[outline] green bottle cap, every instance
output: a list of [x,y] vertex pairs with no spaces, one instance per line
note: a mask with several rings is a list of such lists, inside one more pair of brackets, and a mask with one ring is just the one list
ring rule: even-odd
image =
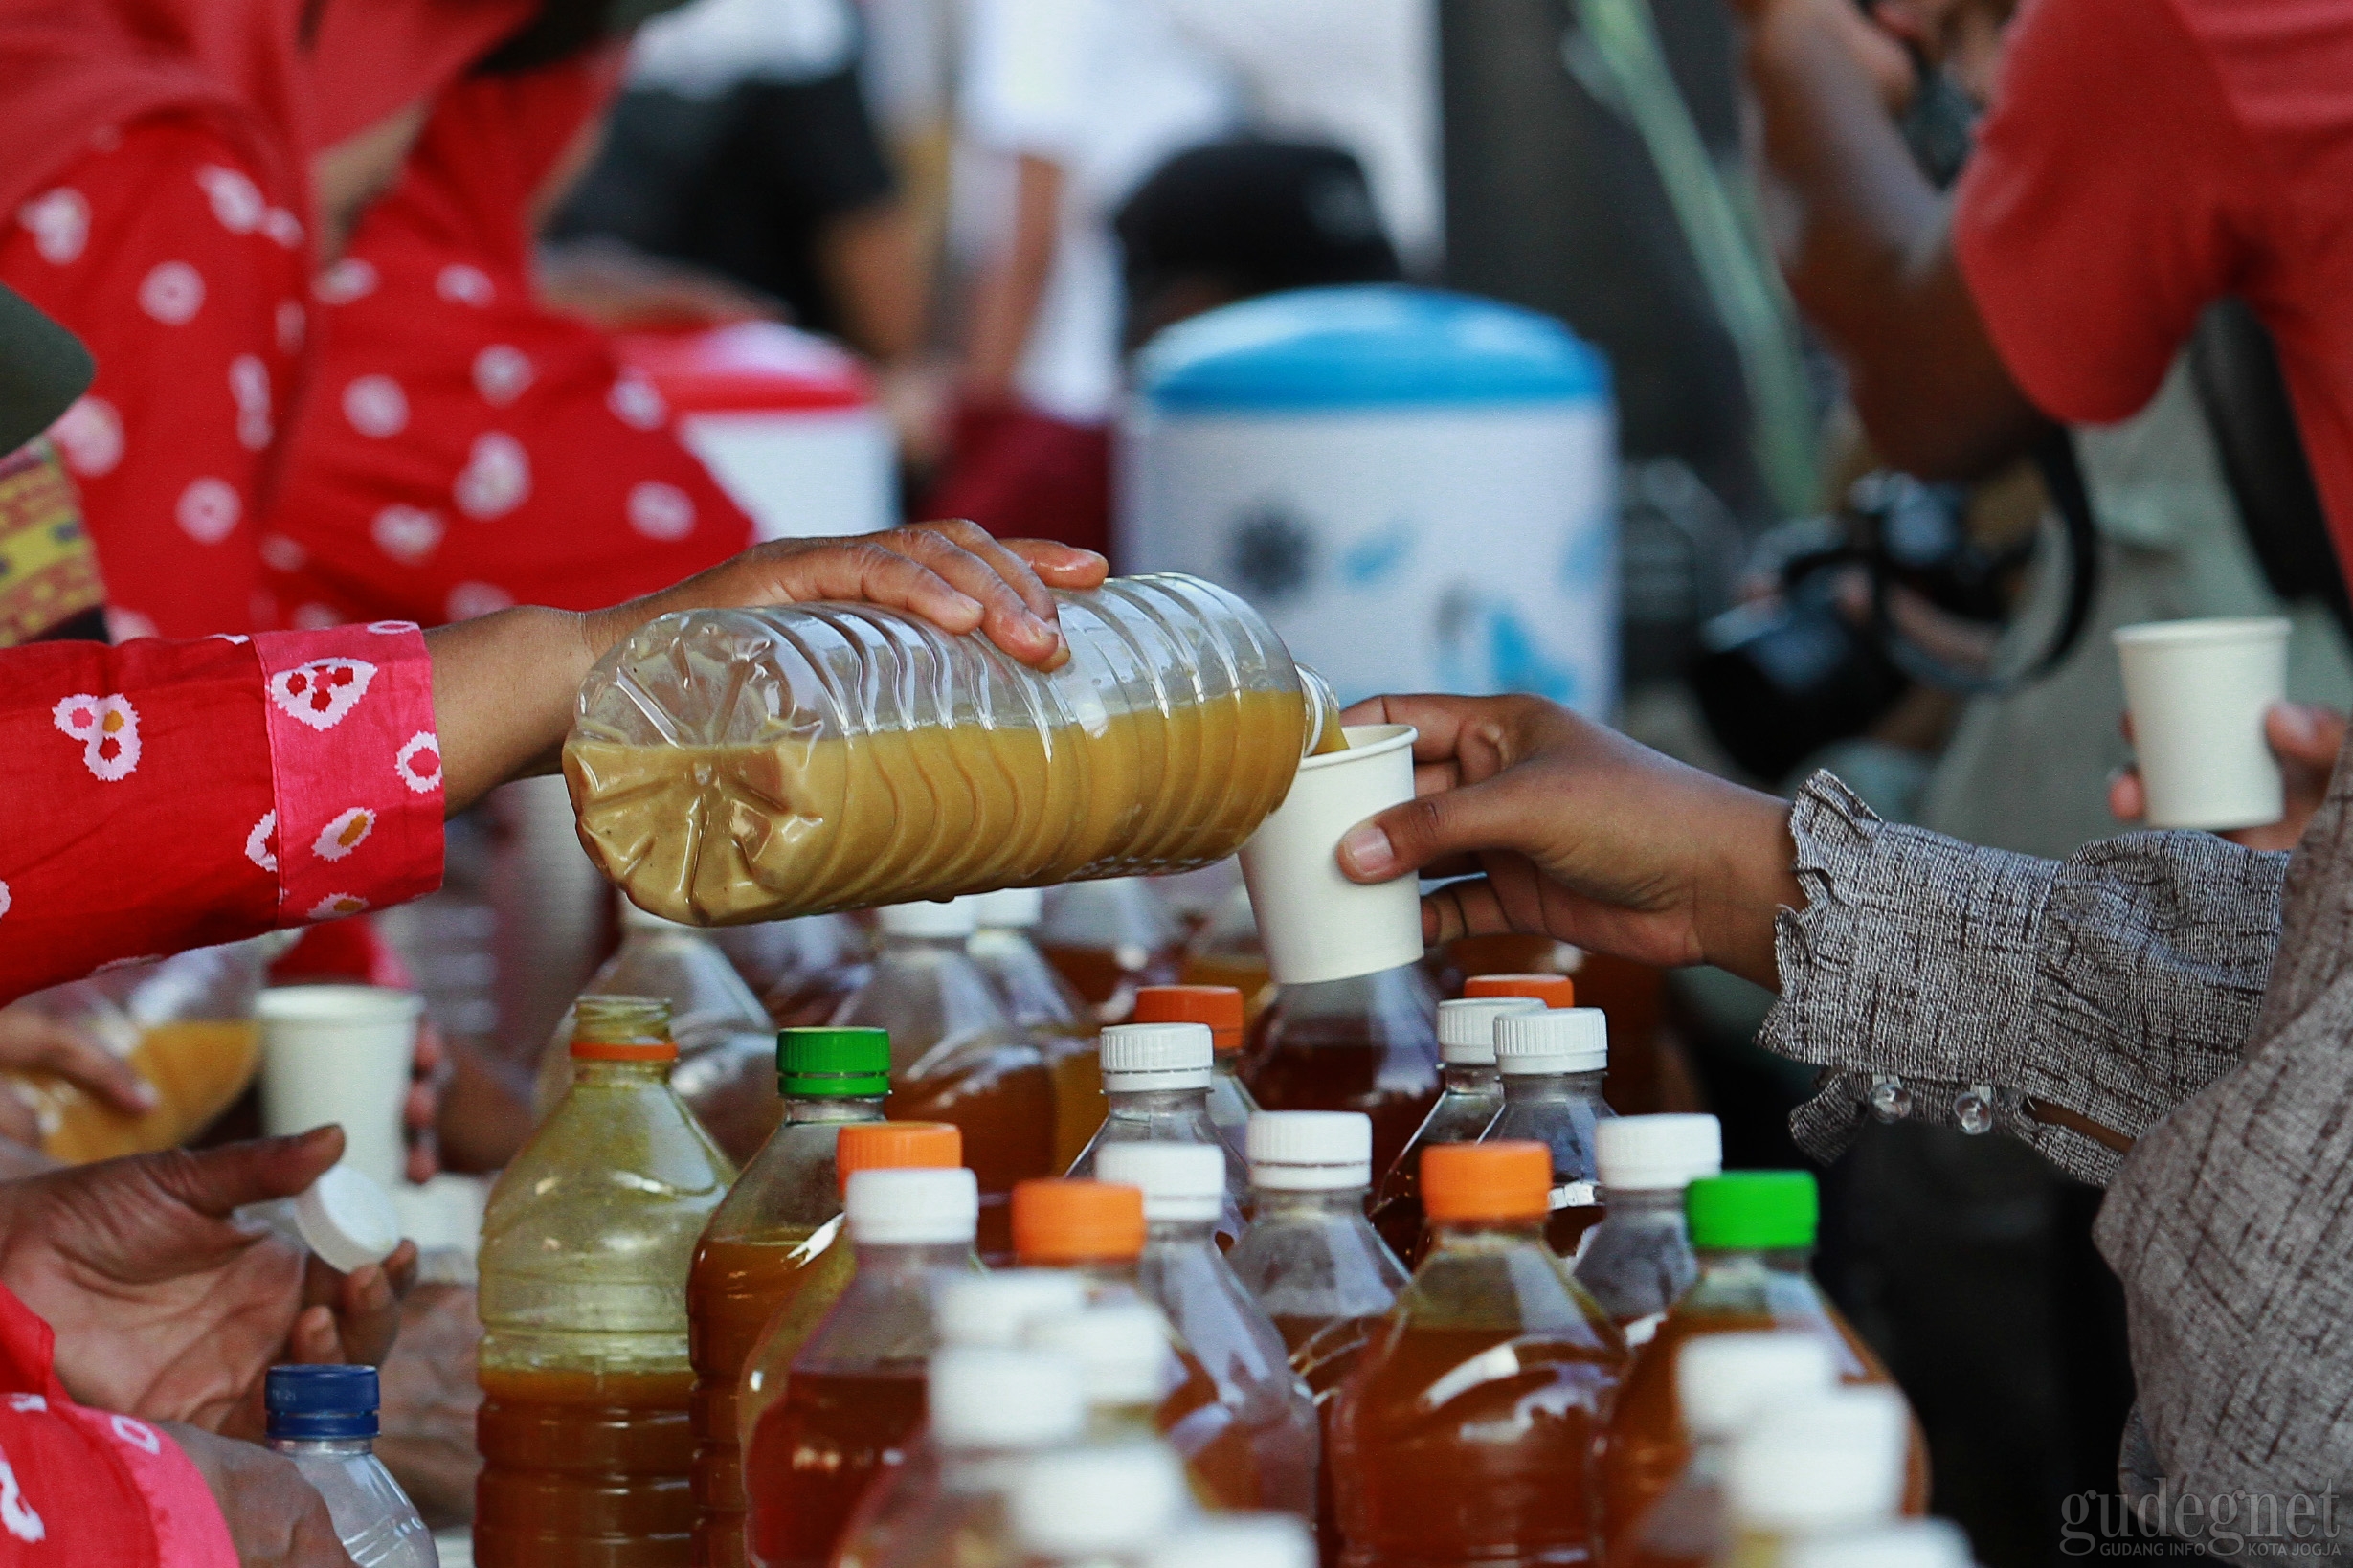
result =
[[1804,1171],[1744,1171],[1693,1180],[1686,1189],[1686,1211],[1693,1248],[1701,1250],[1751,1250],[1809,1248],[1815,1243],[1818,1221],[1818,1197],[1815,1176]]
[[890,1048],[888,1033],[883,1029],[816,1027],[780,1029],[777,1038],[778,1092],[796,1097],[874,1097],[887,1093]]

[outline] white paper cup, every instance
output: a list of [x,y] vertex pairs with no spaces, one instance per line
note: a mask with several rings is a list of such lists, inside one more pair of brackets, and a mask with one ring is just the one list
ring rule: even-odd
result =
[[2285,815],[2281,773],[2264,736],[2264,713],[2285,698],[2288,619],[2252,617],[2194,619],[2124,626],[2114,633],[2147,805],[2146,821],[2151,827],[2217,830],[2273,824]]
[[264,1132],[273,1135],[302,1132],[329,1122],[341,1125],[347,1137],[344,1162],[391,1190],[404,1180],[406,1163],[402,1113],[410,1084],[422,998],[415,993],[357,985],[311,985],[268,989],[256,1006],[262,1026],[261,1111]]
[[1337,844],[1350,830],[1369,817],[1414,797],[1412,748],[1417,732],[1405,725],[1348,728],[1349,750],[1304,759],[1286,799],[1244,845],[1240,859],[1272,976],[1281,985],[1305,984],[1349,977],[1418,962],[1423,953],[1418,878],[1408,875],[1378,885],[1358,885],[1342,876],[1336,859]]

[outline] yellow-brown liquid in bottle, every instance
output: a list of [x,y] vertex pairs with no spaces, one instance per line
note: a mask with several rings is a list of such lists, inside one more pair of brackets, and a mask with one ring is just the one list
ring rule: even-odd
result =
[[1372,1170],[1385,1173],[1426,1116],[1442,1086],[1434,1033],[1427,1021],[1401,1016],[1386,1019],[1346,1014],[1297,1016],[1279,1005],[1263,1014],[1244,1056],[1243,1077],[1258,1106],[1266,1110],[1321,1109],[1363,1112],[1373,1127]]
[[[1670,1310],[1651,1339],[1637,1352],[1612,1414],[1602,1467],[1604,1533],[1610,1540],[1627,1536],[1655,1502],[1671,1487],[1691,1459],[1691,1446],[1680,1417],[1674,1372],[1677,1348],[1692,1338],[1710,1333],[1776,1331],[1806,1333],[1823,1338],[1831,1348],[1842,1383],[1894,1385],[1892,1377],[1849,1323],[1819,1294],[1809,1291],[1776,1300],[1770,1311]],[[1928,1478],[1925,1444],[1915,1425],[1908,1454],[1905,1512],[1916,1514],[1926,1512]]]
[[1109,1112],[1100,1071],[1099,1041],[1095,1036],[1059,1035],[1046,1036],[1040,1043],[1052,1082],[1054,1142],[1053,1174],[1068,1171],[1101,1128]]
[[694,1439],[693,1493],[697,1508],[693,1560],[701,1568],[743,1568],[746,1558],[743,1533],[747,1502],[744,1489],[739,1408],[745,1362],[771,1319],[793,1301],[809,1279],[836,1227],[795,1227],[768,1237],[704,1243],[698,1247],[689,1280],[690,1314],[689,1355],[696,1374],[690,1407]]
[[1329,1319],[1275,1316],[1271,1320],[1288,1349],[1291,1367],[1309,1386],[1318,1414],[1321,1455],[1318,1470],[1316,1531],[1319,1561],[1325,1568],[1333,1568],[1340,1561],[1341,1542],[1333,1461],[1333,1417],[1338,1390],[1385,1319],[1377,1317]]
[[830,1562],[859,1500],[885,1468],[898,1465],[924,1421],[928,1382],[918,1367],[905,1372],[796,1372],[789,1378],[784,1397],[762,1414],[747,1450],[746,1475],[752,1501],[749,1545],[765,1568],[822,1568]]
[[919,1075],[892,1074],[885,1114],[892,1120],[949,1122],[962,1132],[964,1164],[974,1171],[981,1193],[976,1248],[985,1260],[1002,1260],[1013,1253],[1009,1195],[1021,1180],[1054,1175],[1055,1107],[1053,1083],[1037,1049],[1023,1041],[959,1053],[952,1069]]
[[682,1568],[688,1560],[695,1508],[688,1480],[693,1445],[688,1414],[690,1374],[599,1374],[592,1372],[483,1369],[479,1373],[484,1397],[477,1418],[478,1445],[486,1465],[477,1487],[474,1558],[483,1568]]
[[253,1078],[259,1060],[259,1026],[250,1019],[170,1021],[145,1027],[125,1064],[157,1091],[156,1107],[143,1113],[123,1112],[94,1099],[78,1086],[45,1072],[27,1072],[20,1077],[41,1128],[43,1152],[69,1165],[172,1148],[207,1126],[238,1098]]
[[1038,885],[1206,863],[1230,854],[1286,795],[1301,755],[1308,707],[1299,692],[1255,691],[1146,714],[1112,714],[1094,728],[940,727],[736,746],[641,746],[575,738],[564,752],[582,840],[606,872],[648,910],[694,924],[721,924],[930,899],[1009,885]]

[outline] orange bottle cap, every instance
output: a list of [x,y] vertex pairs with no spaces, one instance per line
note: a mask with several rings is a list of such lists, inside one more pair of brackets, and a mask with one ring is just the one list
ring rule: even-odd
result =
[[1244,997],[1238,988],[1216,985],[1159,985],[1139,988],[1135,995],[1133,1020],[1137,1022],[1198,1022],[1211,1029],[1214,1049],[1221,1054],[1240,1049],[1244,1042],[1245,1013]]
[[1030,1179],[1016,1184],[1012,1196],[1012,1228],[1017,1260],[1023,1265],[1060,1265],[1131,1261],[1140,1256],[1147,1239],[1143,1194],[1135,1187],[1080,1179]]
[[867,1169],[955,1168],[963,1162],[962,1134],[956,1125],[941,1122],[885,1122],[844,1124],[837,1135],[836,1162],[841,1186],[845,1192],[852,1174]]
[[1566,1009],[1575,1005],[1575,983],[1569,976],[1544,974],[1499,974],[1469,976],[1464,983],[1463,994],[1466,998],[1484,997],[1527,997],[1538,1000],[1550,1009]]
[[1534,1141],[1504,1140],[1472,1144],[1444,1144],[1425,1147],[1422,1155],[1421,1193],[1426,1217],[1432,1221],[1510,1221],[1541,1219],[1548,1213],[1552,1173],[1552,1154],[1545,1145]]

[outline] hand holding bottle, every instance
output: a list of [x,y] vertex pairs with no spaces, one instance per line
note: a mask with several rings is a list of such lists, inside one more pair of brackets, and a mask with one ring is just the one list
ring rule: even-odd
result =
[[291,1461],[256,1444],[222,1437],[197,1426],[161,1421],[156,1423],[193,1464],[218,1506],[242,1568],[354,1568],[339,1539],[325,1502]]
[[1441,888],[1423,902],[1424,935],[1431,943],[1501,930],[1537,933],[1657,966],[1711,962],[1766,985],[1775,984],[1774,912],[1802,906],[1785,801],[1706,774],[1541,699],[1523,697],[1387,696],[1359,705],[1343,717],[1350,724],[1401,723],[1416,728],[1416,801],[1387,810],[1349,832],[1338,852],[1342,872],[1359,882],[1382,881],[1413,872],[1477,877]]

